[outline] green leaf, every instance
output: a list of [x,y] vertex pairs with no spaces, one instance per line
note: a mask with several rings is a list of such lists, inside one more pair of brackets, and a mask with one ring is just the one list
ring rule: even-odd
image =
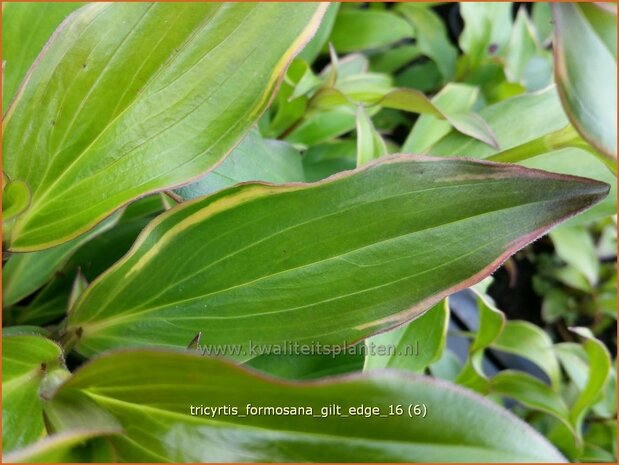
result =
[[583,226],[563,225],[550,232],[550,236],[553,242],[557,255],[568,264],[573,266],[585,276],[591,286],[595,286],[599,280],[600,267],[594,242],[589,232]]
[[510,39],[504,53],[505,64],[504,69],[508,81],[521,83],[530,93],[548,87],[552,79],[552,54],[543,48],[537,37],[534,25],[524,7],[520,7],[513,26]]
[[106,457],[101,454],[109,444],[104,442],[107,436],[121,433],[121,430],[80,429],[51,435],[25,448],[14,451],[2,457],[4,463],[70,463],[79,462],[84,463],[113,462],[117,461],[113,455]]
[[420,56],[421,56],[421,52],[417,46],[413,44],[406,44],[398,47],[375,53],[370,56],[371,70],[384,73],[394,73]]
[[392,12],[364,10],[340,10],[336,18],[332,33],[329,40],[338,52],[343,53],[382,47],[413,36],[413,28],[408,22]]
[[350,99],[356,102],[372,102],[386,94],[392,87],[392,80],[389,75],[381,73],[370,73],[367,72],[341,78],[339,74],[336,84],[337,89]]
[[68,309],[68,302],[70,294],[71,286],[74,275],[65,275],[61,276],[55,276],[33,299],[29,304],[24,306],[19,305],[3,308],[3,319],[7,324],[28,325],[45,325],[58,320],[65,316]]
[[47,337],[50,335],[48,330],[38,326],[33,326],[26,325],[22,326],[6,326],[2,328],[2,337],[5,337],[17,335],[33,335]]
[[[518,146],[566,127],[569,123],[563,111],[555,88],[551,87],[543,91],[531,94],[520,95],[486,107],[480,110],[479,114],[491,127],[502,151]],[[477,140],[460,133],[453,131],[433,146],[429,153],[431,155],[452,156],[465,154],[470,157],[479,158],[487,158],[497,153],[496,149]]]
[[[422,114],[417,120],[402,147],[402,151],[406,153],[413,153],[418,154],[423,153],[439,140],[450,132],[452,128],[451,124],[430,114]],[[449,83],[438,92],[432,99],[432,103],[443,113],[464,113],[470,111],[478,97],[479,91],[477,87],[456,83]]]
[[442,77],[436,64],[432,61],[427,61],[419,63],[415,63],[396,75],[395,80],[396,87],[407,88],[412,88],[424,92],[434,92],[440,85],[442,81]]
[[456,379],[457,383],[480,392],[486,392],[488,389],[488,381],[483,369],[482,364],[485,350],[499,337],[505,326],[505,315],[495,307],[488,297],[476,291],[472,291],[475,293],[477,305],[479,313],[479,322],[476,334],[469,348],[469,354],[466,362],[461,371]]
[[288,69],[286,73],[281,86],[271,106],[259,122],[259,128],[262,135],[272,138],[280,137],[292,128],[303,116],[307,108],[308,100],[307,96],[302,96],[293,100],[290,99],[297,85],[307,70],[307,64],[299,59],[294,59]]
[[25,181],[33,191],[31,206],[15,221],[9,246],[12,251],[31,251],[49,247],[68,241],[94,226],[122,205],[139,196],[185,183],[215,166],[242,138],[266,108],[288,63],[315,31],[326,6],[315,3],[292,5],[281,3],[191,3],[177,4],[155,3],[93,3],[79,10],[64,25],[32,71],[3,122],[3,167],[12,179]]
[[453,382],[455,382],[462,368],[462,363],[456,354],[449,349],[445,349],[442,354],[441,358],[433,364],[429,366],[429,371],[431,375],[437,378]]
[[346,141],[337,140],[312,146],[305,152],[302,158],[304,172],[306,181],[311,182],[317,181],[342,171],[354,169],[356,165],[356,142],[347,140]]
[[367,352],[364,368],[367,371],[382,368],[398,368],[422,374],[426,367],[440,359],[445,347],[449,317],[449,308],[448,299],[444,299],[415,320],[406,325],[385,333],[374,336],[365,340]]
[[[3,225],[14,219],[25,211],[29,206],[31,202],[31,192],[29,187],[25,182],[18,180],[13,181],[9,181],[3,186],[2,199],[2,217]],[[6,234],[3,230],[3,241],[6,235]]]
[[[122,461],[174,461],[178,462],[267,461],[275,462],[372,461],[406,462],[415,461],[564,461],[556,449],[531,428],[516,417],[474,394],[446,383],[396,372],[350,377],[315,383],[291,384],[262,377],[217,359],[163,351],[131,351],[110,354],[87,364],[58,390],[45,409],[60,414],[80,395],[116,417],[125,430],[123,435],[110,437]],[[339,405],[348,418],[333,416],[322,418],[304,415],[250,415],[242,418],[248,404],[258,407],[307,407],[319,416],[323,407]],[[350,415],[348,409],[362,406],[378,408],[384,414],[389,414],[389,405],[403,405],[403,415],[384,418]],[[220,413],[213,417],[191,414],[191,406],[201,407],[227,406],[238,408],[238,415]],[[409,418],[408,411],[412,403],[428,413],[424,417]]]
[[493,131],[483,118],[476,114],[471,112],[455,113],[444,113],[426,97],[423,93],[413,89],[397,89],[390,92],[380,99],[376,104],[384,107],[402,110],[417,113],[428,114],[440,119],[445,119],[458,131],[481,141],[498,150],[499,146]]
[[2,36],[3,84],[2,112],[4,113],[15,95],[22,80],[52,34],[64,19],[72,12],[85,4],[78,2],[42,2],[37,4],[32,2],[12,2],[4,5],[2,11]]
[[455,73],[457,54],[457,49],[450,42],[444,23],[432,10],[425,6],[412,3],[402,3],[397,5],[397,11],[401,13],[413,24],[416,35],[416,45],[422,53],[430,58],[436,63],[444,78],[447,81],[451,80]]
[[330,37],[340,5],[339,1],[330,3],[325,12],[319,27],[315,35],[307,44],[299,54],[299,58],[309,63],[313,63],[321,52]]
[[459,38],[459,45],[470,61],[470,67],[477,67],[489,53],[501,54],[509,41],[512,25],[512,6],[510,2],[463,2],[459,4],[461,15],[464,21],[464,29]]
[[87,287],[88,283],[86,279],[79,269],[74,280],[69,297],[68,304],[68,311],[72,308],[79,297],[84,291]]
[[570,148],[545,153],[519,163],[525,167],[581,176],[605,182],[611,186],[611,190],[608,196],[604,201],[585,213],[569,220],[567,224],[574,225],[590,223],[595,220],[613,216],[617,210],[617,179],[599,159],[582,150]]
[[283,186],[244,184],[179,205],[160,216],[145,229],[128,254],[86,290],[69,317],[69,331],[81,334],[77,349],[86,356],[114,347],[149,345],[183,347],[201,330],[205,342],[212,344],[239,344],[244,351],[252,343],[278,344],[287,341],[316,341],[332,344],[349,343],[409,321],[447,295],[478,282],[499,266],[506,258],[562,220],[591,206],[606,195],[607,186],[594,181],[530,170],[516,166],[475,161],[399,155],[315,184]]
[[583,347],[587,356],[588,366],[588,373],[587,380],[579,396],[571,407],[570,414],[571,419],[577,431],[581,430],[583,421],[586,413],[598,400],[603,391],[609,376],[611,364],[611,358],[608,350],[602,342],[595,338],[588,328],[580,327],[570,329],[584,339]]
[[[540,92],[514,97],[508,100],[486,107],[479,111],[480,116],[492,127],[502,151],[497,153],[493,148],[477,140],[453,131],[438,142],[427,151],[429,155],[452,156],[465,154],[470,157],[490,159],[494,161],[521,163],[525,166],[562,173],[588,177],[607,182],[612,186],[612,192],[603,203],[581,217],[574,219],[575,222],[590,220],[604,216],[612,215],[616,210],[616,177],[595,157],[583,150],[572,147],[568,148],[563,144],[565,135],[569,136],[569,122],[563,111],[556,89],[552,87]],[[510,152],[519,156],[504,157]],[[575,146],[580,146],[579,141],[574,141]]]
[[244,365],[269,375],[291,380],[304,380],[315,379],[362,370],[364,362],[363,350],[357,349],[358,345],[351,348],[355,350],[342,349],[331,354],[311,354],[307,355],[299,354],[288,355],[266,354],[258,356],[249,361]]
[[555,65],[555,77],[564,107],[572,123],[583,137],[598,150],[615,161],[617,157],[617,110],[616,106],[617,74],[616,44],[617,36],[617,14],[615,5],[614,11],[597,5],[580,5],[573,3],[558,3],[553,6],[553,17],[555,25],[554,47]]
[[62,352],[59,346],[50,340],[39,335],[21,335],[3,336],[2,347],[2,439],[3,452],[7,452],[33,442],[45,435],[45,427],[39,390],[44,382],[55,378],[59,375],[68,374],[63,368]]
[[491,348],[506,352],[515,354],[529,360],[541,368],[547,375],[556,390],[559,386],[561,375],[557,359],[554,352],[552,341],[546,332],[534,324],[524,321],[507,321],[503,330],[499,337],[493,343]]
[[356,119],[357,145],[357,166],[361,166],[371,161],[379,158],[388,154],[386,145],[380,134],[376,130],[370,118],[365,110],[362,106],[358,106],[357,110]]
[[49,249],[36,252],[13,254],[4,265],[2,271],[2,302],[5,307],[17,302],[35,291],[51,279],[56,271],[64,265],[78,248],[96,236],[112,228],[119,221],[120,211],[92,230],[66,243]]
[[570,420],[569,409],[559,394],[554,391],[547,385],[538,379],[526,373],[512,370],[507,370],[499,373],[491,379],[491,392],[513,399],[532,409],[547,413],[553,416],[563,423],[573,434],[576,434]]
[[543,45],[547,45],[551,40],[553,29],[551,7],[549,3],[543,2],[532,4],[532,20],[534,24],[538,41]]
[[354,129],[356,124],[355,109],[343,106],[340,106],[328,111],[308,114],[304,120],[288,134],[284,138],[284,140],[296,146],[304,147],[308,147],[332,140]]
[[300,155],[294,148],[285,142],[274,140],[264,140],[255,130],[250,132],[237,148],[214,170],[206,175],[196,182],[180,188],[174,191],[181,199],[186,200],[212,193],[240,182],[253,181],[264,181],[278,184],[296,181],[304,181],[304,175]]

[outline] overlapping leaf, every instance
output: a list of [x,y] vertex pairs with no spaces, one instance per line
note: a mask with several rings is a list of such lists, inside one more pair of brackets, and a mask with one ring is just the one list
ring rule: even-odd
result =
[[9,243],[12,250],[19,251],[42,249],[67,241],[92,227],[122,205],[140,195],[186,182],[211,168],[236,145],[265,109],[287,64],[315,31],[326,6],[318,4],[250,3],[93,3],[79,10],[67,21],[26,78],[26,84],[18,94],[3,123],[3,167],[12,180],[26,181],[32,192],[32,203],[14,225]]
[[207,344],[239,344],[243,351],[232,355],[242,359],[251,357],[247,343],[266,344],[311,340],[334,344],[348,343],[414,318],[447,294],[477,282],[491,272],[511,254],[549,229],[553,224],[596,203],[606,195],[607,185],[593,181],[529,170],[515,166],[454,159],[418,157],[400,155],[321,183],[286,186],[244,184],[175,207],[149,225],[126,257],[88,288],[69,317],[69,331],[79,338],[77,349],[87,356],[113,347],[152,345],[185,347],[200,330]]
[[[112,414],[125,429],[125,434],[110,437],[122,461],[166,461],[189,462],[258,461],[389,461],[564,461],[563,457],[535,431],[512,415],[472,393],[440,381],[391,372],[302,384],[290,384],[263,378],[220,360],[194,355],[143,350],[116,353],[100,358],[84,367],[60,388],[45,408],[51,419],[65,425],[80,419],[80,408],[95,409]],[[310,415],[245,415],[248,404],[257,407],[305,407],[313,409]],[[402,405],[403,415],[366,417],[349,413],[350,407],[377,407],[383,415],[389,415],[389,404]],[[191,407],[235,407],[237,414],[220,411],[216,416],[191,415]],[[335,415],[320,418],[322,408],[337,404],[346,417]],[[410,417],[409,407],[412,403],[426,409],[426,416]],[[476,423],[474,428],[460,418],[467,418]]]
[[277,183],[304,181],[301,155],[293,147],[282,141],[262,139],[257,131],[251,131],[247,136],[219,166],[196,182],[175,190],[176,195],[186,200],[200,196],[206,195],[241,182],[252,181],[261,181]]
[[2,272],[2,302],[4,306],[10,305],[29,295],[52,278],[55,271],[62,266],[79,247],[92,238],[113,227],[119,218],[120,214],[115,214],[92,230],[68,242],[52,248],[36,252],[16,254],[10,257],[3,267]]
[[600,151],[615,161],[617,157],[617,108],[616,104],[617,78],[617,10],[615,4],[600,5],[594,4],[558,3],[553,6],[553,17],[555,25],[554,47],[555,59],[555,74],[559,92],[570,119],[585,139]]
[[613,214],[617,207],[616,198],[616,178],[611,172],[617,168],[601,162],[599,158],[588,152],[592,148],[583,142],[569,125],[569,121],[562,108],[556,88],[551,87],[543,91],[514,97],[482,109],[479,114],[492,128],[501,148],[500,152],[477,140],[454,131],[447,135],[426,151],[429,155],[452,156],[464,155],[476,158],[483,158],[502,162],[519,163],[529,167],[567,174],[582,176],[604,181],[611,185],[611,194],[599,205],[590,211],[574,219],[578,223]]

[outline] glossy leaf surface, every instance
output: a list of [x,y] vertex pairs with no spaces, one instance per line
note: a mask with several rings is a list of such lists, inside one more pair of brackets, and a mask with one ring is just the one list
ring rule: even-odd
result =
[[33,194],[31,205],[13,226],[10,247],[14,251],[37,250],[64,242],[91,228],[120,206],[141,195],[184,183],[213,167],[239,142],[267,106],[288,63],[315,31],[326,6],[314,3],[295,5],[280,3],[93,3],[81,9],[66,22],[28,77],[3,123],[3,167],[11,179],[26,181]]
[[600,201],[608,193],[605,183],[529,170],[516,166],[463,160],[399,155],[315,184],[280,186],[244,184],[178,206],[158,217],[139,237],[130,253],[86,289],[69,318],[69,330],[82,335],[76,348],[86,356],[114,347],[149,345],[184,347],[202,330],[204,341],[213,344],[238,344],[245,350],[235,357],[248,358],[248,342],[279,344],[285,341],[317,341],[334,344],[349,343],[410,320],[447,295],[481,280],[502,263],[506,258],[562,220]]
[[[377,375],[350,377],[315,383],[291,384],[264,378],[217,359],[170,352],[130,351],[108,355],[90,363],[60,388],[48,406],[59,418],[70,402],[85,396],[84,400],[113,415],[126,430],[125,435],[110,438],[123,461],[221,462],[226,461],[417,461],[564,461],[563,457],[536,432],[514,416],[472,393],[443,382],[386,371]],[[319,416],[323,407],[337,403],[348,417],[330,416],[323,418],[304,415],[244,415],[248,403],[258,407],[308,406]],[[426,417],[393,416],[385,418],[350,415],[348,409],[362,405],[377,407],[386,415],[390,404],[408,405],[412,402],[426,407]],[[191,415],[190,405],[214,407],[224,405],[238,408],[238,415],[220,413],[214,417]],[[478,418],[475,429],[459,418]],[[74,403],[72,409],[80,407]]]

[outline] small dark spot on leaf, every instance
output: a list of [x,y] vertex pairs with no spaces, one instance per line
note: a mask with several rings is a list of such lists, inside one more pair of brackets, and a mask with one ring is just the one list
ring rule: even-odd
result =
[[47,369],[47,364],[45,363],[41,363],[40,367],[41,371],[45,372]]
[[488,52],[491,53],[496,53],[498,49],[498,45],[493,43],[488,46]]
[[80,328],[77,328],[76,333],[77,337],[80,338],[81,338],[82,334],[83,334],[83,330],[82,327],[78,327]]
[[82,66],[83,70],[84,69],[88,66],[87,65],[85,62]]

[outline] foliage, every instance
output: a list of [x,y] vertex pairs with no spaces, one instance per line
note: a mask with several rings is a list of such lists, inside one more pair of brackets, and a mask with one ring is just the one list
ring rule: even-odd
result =
[[[3,7],[3,446],[6,462],[399,461],[616,461],[616,7],[611,5],[468,3],[459,4],[113,3],[10,3]],[[464,326],[455,293],[470,287],[475,304],[474,324]]]

